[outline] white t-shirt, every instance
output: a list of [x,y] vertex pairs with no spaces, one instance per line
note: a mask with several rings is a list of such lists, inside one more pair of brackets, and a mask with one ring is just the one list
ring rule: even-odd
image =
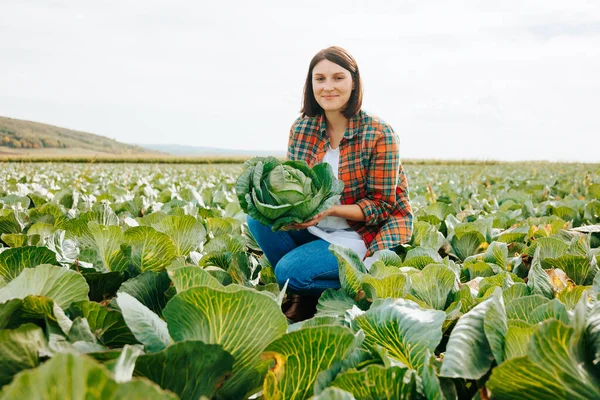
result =
[[[316,226],[308,227],[308,231],[312,234],[328,242],[351,249],[356,252],[362,260],[366,254],[367,250],[366,246],[360,235],[351,228],[346,219],[332,216],[324,217]],[[330,165],[336,178],[338,178],[340,152],[339,147],[335,149],[329,148],[321,161]],[[375,260],[373,257],[369,257],[363,261],[368,269]],[[342,204],[339,200],[336,204]]]

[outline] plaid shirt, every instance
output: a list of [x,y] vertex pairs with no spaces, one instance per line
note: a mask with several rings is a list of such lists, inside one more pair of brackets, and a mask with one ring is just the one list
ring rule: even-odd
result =
[[[361,110],[356,116],[349,120],[349,125],[340,143],[340,159],[338,175],[345,185],[341,200],[341,204],[358,204],[365,216],[365,222],[348,221],[349,225],[361,236],[368,249],[366,258],[378,250],[388,249],[409,241],[411,237],[413,216],[408,196],[408,184],[400,162],[399,154],[398,139],[392,128],[381,120]],[[287,155],[288,160],[304,160],[312,167],[321,161],[329,146],[329,139],[326,130],[326,121],[323,115],[313,117],[301,117],[296,120],[291,128]]]

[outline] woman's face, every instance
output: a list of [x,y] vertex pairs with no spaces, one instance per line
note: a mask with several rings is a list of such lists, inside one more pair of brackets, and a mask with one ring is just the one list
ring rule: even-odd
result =
[[342,111],[350,99],[353,88],[353,83],[351,73],[339,65],[328,60],[322,60],[314,66],[312,73],[312,86],[316,101],[325,111],[329,112]]

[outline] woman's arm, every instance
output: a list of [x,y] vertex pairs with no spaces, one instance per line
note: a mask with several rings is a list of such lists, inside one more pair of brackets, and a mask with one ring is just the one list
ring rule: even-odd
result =
[[290,130],[288,142],[288,144],[286,156],[286,160],[292,160],[294,152],[293,152],[295,144],[294,141],[294,136],[293,125]]
[[325,212],[328,214],[324,216],[333,216],[343,218],[347,220],[356,221],[362,222],[365,221],[365,216],[359,205],[353,204],[349,205],[335,205]]
[[396,190],[399,183],[399,175],[401,166],[399,155],[399,149],[397,137],[391,128],[387,128],[383,133],[376,141],[369,165],[366,181],[366,197],[357,201],[355,205],[359,206],[365,217],[365,225],[370,226],[378,225],[388,219],[396,201]]

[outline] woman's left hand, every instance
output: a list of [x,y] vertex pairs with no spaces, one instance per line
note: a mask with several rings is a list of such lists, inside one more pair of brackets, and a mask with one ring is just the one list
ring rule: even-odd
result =
[[292,224],[287,226],[282,229],[286,230],[300,230],[305,229],[311,226],[315,226],[324,218],[331,215],[333,210],[335,206],[333,206],[328,209],[316,215],[310,220],[306,222],[302,223]]

